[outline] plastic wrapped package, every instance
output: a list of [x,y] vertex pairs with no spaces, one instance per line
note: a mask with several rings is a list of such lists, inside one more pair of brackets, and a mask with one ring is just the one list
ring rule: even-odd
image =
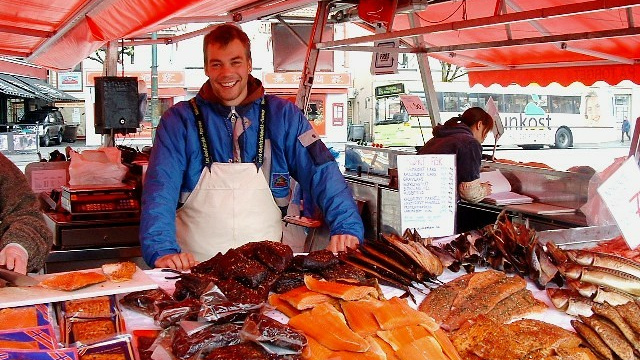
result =
[[240,333],[242,340],[257,342],[264,347],[270,353],[278,355],[286,355],[301,354],[303,349],[307,344],[307,340],[304,335],[291,327],[262,314],[254,313],[248,316],[245,321]]
[[212,290],[202,295],[200,301],[201,299],[202,306],[198,316],[199,320],[203,320],[214,323],[233,322],[243,321],[250,314],[258,311],[262,308],[262,304],[248,304],[233,302],[228,300],[218,287],[214,287]]
[[135,360],[135,357],[132,346],[131,335],[127,334],[123,335],[119,335],[112,338],[101,341],[88,344],[77,343],[78,352],[80,360]]
[[196,321],[202,304],[197,300],[188,298],[179,302],[173,300],[167,301],[160,301],[156,302],[157,309],[155,319],[156,324],[163,328],[166,328],[183,320],[189,320]]
[[240,335],[241,325],[230,323],[221,324],[219,325],[207,323],[184,321],[176,329],[171,346],[172,352],[178,359],[188,359],[208,354],[213,349],[237,344],[241,342]]
[[70,300],[59,303],[58,312],[58,320],[60,327],[61,342],[66,345],[72,344],[76,342],[87,343],[91,343],[110,338],[125,331],[125,326],[114,296],[102,296],[98,297],[75,300]]
[[54,349],[58,348],[58,345],[55,332],[51,324],[32,328],[8,330],[0,331],[0,348],[9,349],[30,349],[34,350],[38,349],[42,350],[49,349]]
[[28,328],[52,324],[52,318],[51,314],[52,310],[50,306],[46,304],[39,304],[37,305],[0,309],[0,330],[6,330]]
[[172,300],[171,296],[161,289],[157,289],[145,290],[132,292],[122,297],[119,302],[121,306],[144,314],[153,317],[155,316],[157,309],[157,303],[163,301],[170,301]]

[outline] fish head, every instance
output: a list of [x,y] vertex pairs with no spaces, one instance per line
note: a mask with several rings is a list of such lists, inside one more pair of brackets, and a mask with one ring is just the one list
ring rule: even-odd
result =
[[569,302],[569,295],[561,289],[557,288],[547,288],[546,291],[549,298],[555,307],[560,310],[564,311],[568,308]]
[[576,280],[580,280],[581,274],[582,276],[582,271],[583,267],[581,265],[570,263],[564,263],[557,266],[558,270],[561,274],[566,280],[572,279]]

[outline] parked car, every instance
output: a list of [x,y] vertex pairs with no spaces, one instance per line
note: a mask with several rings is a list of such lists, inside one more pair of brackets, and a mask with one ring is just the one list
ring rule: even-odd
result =
[[57,107],[45,107],[32,111],[26,112],[18,124],[21,131],[30,132],[37,132],[41,146],[49,146],[52,141],[57,145],[61,144],[65,126],[62,114]]

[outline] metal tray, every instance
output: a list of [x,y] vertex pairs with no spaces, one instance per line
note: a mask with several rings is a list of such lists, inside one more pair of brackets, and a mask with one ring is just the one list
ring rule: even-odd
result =
[[550,241],[564,249],[581,249],[594,247],[600,242],[612,239],[621,235],[618,225],[595,226],[583,227],[564,229],[541,231],[537,233],[539,241],[544,244]]

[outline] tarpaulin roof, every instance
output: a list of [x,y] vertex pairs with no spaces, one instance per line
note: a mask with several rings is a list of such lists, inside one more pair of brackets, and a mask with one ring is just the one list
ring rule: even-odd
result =
[[8,0],[0,0],[0,55],[23,57],[35,64],[58,71],[71,69],[93,52],[109,41],[132,38],[175,25],[191,22],[235,21],[248,21],[262,16],[317,3],[312,0],[231,0],[218,1],[198,0],[25,0],[18,1]]
[[354,45],[379,40],[402,39],[404,43],[413,44],[416,37],[420,43],[405,52],[419,52],[466,68],[469,72],[470,83],[489,85],[493,83],[504,85],[515,83],[526,85],[533,82],[543,85],[555,82],[565,85],[578,81],[589,85],[600,79],[614,85],[625,79],[640,84],[640,28],[635,25],[640,19],[640,0],[472,0],[452,1],[432,0],[424,9],[404,12],[395,16],[391,32],[332,42],[317,44],[320,49],[358,49]]
[[[614,84],[625,78],[640,84],[640,73],[637,62],[640,58],[640,28],[634,24],[640,19],[640,1],[634,0],[405,0],[397,3],[427,5],[424,10],[405,12],[396,16],[390,33],[378,34],[355,41],[348,39],[318,45],[319,49],[335,48],[380,39],[400,38],[411,43],[415,34],[423,42],[409,51],[423,53],[468,68],[471,83],[501,84],[537,82],[542,85],[555,81],[565,85],[578,80],[588,85],[599,79]],[[246,21],[318,3],[312,0],[231,0],[219,1],[197,0],[0,0],[0,55],[21,56],[38,65],[55,70],[69,70],[108,41],[135,38],[173,25],[191,22]],[[394,3],[390,0],[377,1],[367,0],[369,4]]]

